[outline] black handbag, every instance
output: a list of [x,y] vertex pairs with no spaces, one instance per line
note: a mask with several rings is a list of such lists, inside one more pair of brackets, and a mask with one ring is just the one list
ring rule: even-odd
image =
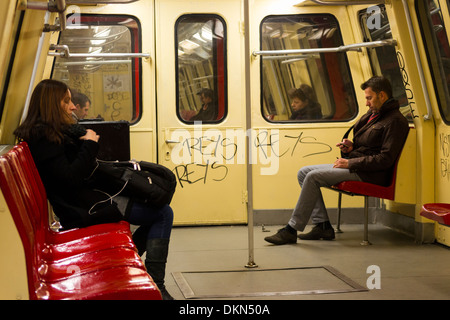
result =
[[119,195],[129,197],[135,201],[147,203],[157,207],[161,207],[167,204],[170,204],[176,188],[176,178],[173,172],[164,166],[154,163],[143,161],[137,161],[133,160],[127,161],[103,161],[97,159],[97,165],[94,171],[91,175],[91,179],[93,179],[94,188],[104,191],[115,196]]

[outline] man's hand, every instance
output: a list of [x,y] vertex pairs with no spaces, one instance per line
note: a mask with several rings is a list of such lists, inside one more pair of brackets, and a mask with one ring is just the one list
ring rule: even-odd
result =
[[348,159],[340,158],[338,158],[334,163],[333,168],[343,168],[348,169]]
[[335,145],[338,146],[340,148],[343,153],[350,153],[353,149],[353,142],[347,139],[343,139],[343,141]]

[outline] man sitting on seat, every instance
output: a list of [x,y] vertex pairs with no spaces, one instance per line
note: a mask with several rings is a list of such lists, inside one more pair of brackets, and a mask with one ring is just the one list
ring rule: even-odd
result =
[[361,181],[381,185],[388,185],[392,176],[393,167],[405,143],[409,129],[408,122],[399,110],[399,102],[392,98],[392,90],[390,82],[385,77],[373,77],[361,85],[361,89],[364,90],[368,112],[359,119],[354,127],[354,142],[346,139],[336,145],[346,154],[345,158],[339,158],[332,164],[315,165],[303,167],[298,173],[298,180],[301,187],[300,196],[288,224],[274,235],[264,238],[268,242],[278,245],[293,243],[297,241],[297,231],[303,231],[310,218],[315,225],[311,232],[298,236],[301,240],[317,240],[321,239],[330,240],[335,239],[334,230],[329,221],[328,215],[322,198],[321,187],[329,187],[344,181]]

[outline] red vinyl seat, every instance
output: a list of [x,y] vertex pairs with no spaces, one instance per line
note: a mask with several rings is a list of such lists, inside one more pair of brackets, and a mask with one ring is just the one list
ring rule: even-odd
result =
[[[67,274],[66,270],[61,270],[57,266],[66,265],[69,260],[71,265],[78,267],[79,271],[84,273],[94,270],[93,268],[101,269],[115,264],[120,261],[128,265],[138,266],[143,267],[140,257],[137,255],[136,248],[131,238],[127,233],[115,232],[96,234],[89,236],[84,231],[84,237],[65,242],[57,243],[49,242],[47,235],[49,228],[47,211],[42,211],[46,208],[41,203],[38,193],[32,187],[31,181],[35,179],[26,179],[31,176],[25,171],[26,165],[19,159],[20,151],[15,147],[3,157],[11,169],[11,174],[17,178],[7,177],[11,184],[16,181],[19,192],[25,206],[34,231],[40,235],[38,239],[41,243],[42,252],[37,253],[40,255],[39,266],[39,270],[44,270],[56,269],[45,273],[45,275],[51,275],[53,280],[60,274]],[[115,250],[123,247],[124,250]],[[4,175],[8,174],[5,169]]]
[[127,248],[134,251],[137,251],[130,234],[128,224],[119,224],[121,223],[109,224],[106,229],[101,225],[65,231],[61,234],[50,229],[47,203],[47,199],[33,187],[33,183],[36,179],[27,179],[31,176],[26,171],[26,164],[23,160],[19,158],[20,153],[19,149],[15,148],[3,156],[8,162],[8,166],[13,166],[11,173],[14,177],[9,177],[9,180],[15,180],[19,188],[19,193],[22,198],[31,222],[35,231],[41,233],[40,240],[42,242],[41,251],[41,255],[42,259],[49,260],[64,259],[72,256],[91,251],[96,251],[114,248]]
[[131,237],[131,233],[128,222],[122,221],[115,223],[109,223],[90,226],[85,228],[73,229],[57,232],[53,231],[50,227],[48,217],[48,205],[46,191],[36,167],[30,151],[26,142],[22,142],[12,148],[16,153],[21,168],[26,171],[27,176],[34,179],[28,179],[34,192],[29,195],[34,197],[40,210],[41,215],[36,214],[36,218],[46,230],[49,242],[54,243],[60,243],[82,238],[89,236],[112,232],[123,232],[129,234]]
[[420,215],[437,222],[444,225],[450,226],[450,204],[446,203],[426,203],[428,204],[424,204],[421,210]]
[[[95,241],[101,250],[93,249],[88,241],[83,241],[86,237],[56,244],[48,243],[47,230],[38,223],[40,217],[36,218],[36,214],[29,214],[38,212],[46,207],[36,197],[32,196],[36,190],[27,183],[33,180],[25,174],[23,168],[24,164],[18,161],[16,150],[11,150],[0,157],[0,187],[9,210],[18,231],[24,249],[30,299],[161,299],[160,293],[147,272],[134,247],[115,246],[115,237],[126,238],[130,246],[134,245],[128,233],[118,232],[108,232],[109,240],[101,245],[99,239],[107,236],[97,236]],[[67,250],[65,258],[59,257],[55,259],[54,251],[61,252]],[[71,251],[72,246],[78,248]]]
[[364,236],[361,245],[369,245],[370,243],[368,238],[369,204],[369,197],[373,197],[390,200],[394,200],[395,196],[395,191],[397,168],[399,159],[398,158],[394,165],[390,186],[382,186],[365,182],[357,181],[344,181],[333,186],[329,189],[339,192],[338,201],[338,211],[337,232],[342,232],[340,228],[342,194],[353,196],[364,196]]
[[131,233],[128,222],[123,221],[116,223],[101,224],[78,229],[74,229],[58,232],[52,230],[49,223],[49,216],[48,205],[45,190],[26,143],[22,142],[11,150],[5,157],[8,157],[9,164],[15,167],[14,174],[17,175],[17,181],[20,185],[20,189],[28,207],[28,213],[33,222],[36,227],[44,231],[45,244],[43,254],[46,259],[59,259],[64,258],[81,253],[119,247],[129,248],[136,251],[136,248],[131,238]]
[[110,233],[96,234],[73,240],[54,244],[50,242],[46,241],[41,253],[43,259],[48,260],[54,260],[67,258],[82,253],[111,249],[124,248],[137,252],[137,249],[130,236],[124,233],[108,232]]
[[70,279],[88,273],[100,271],[107,269],[114,268],[118,266],[125,266],[139,268],[145,271],[147,271],[142,261],[135,251],[125,248],[116,248],[107,250],[93,251],[75,255],[63,259],[53,260],[39,260],[39,265],[37,266],[40,278],[46,282],[53,282],[66,279]]
[[40,282],[35,292],[34,299],[43,300],[140,300],[161,300],[161,294],[146,271],[138,268],[122,266],[101,271],[81,275],[73,278],[50,283]]

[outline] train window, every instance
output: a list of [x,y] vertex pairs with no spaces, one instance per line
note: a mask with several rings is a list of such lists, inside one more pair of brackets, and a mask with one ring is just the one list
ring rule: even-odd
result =
[[197,121],[217,123],[223,120],[226,116],[227,109],[226,74],[226,25],[221,17],[211,14],[191,14],[181,16],[176,23],[176,56],[177,112],[178,117],[184,122],[192,124]]
[[96,118],[111,121],[125,120],[132,123],[137,121],[141,114],[141,58],[119,57],[106,57],[101,55],[105,53],[141,53],[140,26],[138,20],[131,16],[103,15],[91,15],[85,14],[73,19],[68,15],[67,29],[60,33],[58,44],[67,45],[71,54],[86,54],[81,57],[74,56],[69,58],[61,56],[56,57],[52,72],[52,78],[66,82],[74,92],[83,94],[89,98],[91,104],[86,118]]
[[[401,106],[400,110],[410,122],[412,117],[399,64],[399,59],[403,58],[397,54],[394,46],[381,46],[381,47],[367,48],[370,62],[373,74],[386,77],[392,84],[394,98],[398,100]],[[392,39],[392,34],[387,14],[384,5],[377,5],[375,10],[363,10],[359,12],[359,20],[365,42],[379,41]],[[369,19],[379,21],[379,25],[374,25],[368,22]]]
[[421,30],[427,52],[428,60],[433,77],[434,86],[438,97],[440,113],[445,123],[450,126],[450,97],[449,93],[450,89],[450,48],[440,6],[439,1],[425,0],[416,1],[417,10],[420,22]]
[[119,3],[117,4],[131,3],[139,0],[68,0],[67,3],[70,4],[73,2],[73,3],[80,4],[110,4]]
[[[316,53],[295,55],[273,56],[262,57],[261,95],[262,115],[269,121],[294,121],[303,122],[326,121],[343,121],[348,120],[356,116],[358,110],[346,53],[341,52],[337,53]],[[268,16],[262,22],[260,28],[262,50],[305,49],[335,47],[343,45],[342,38],[337,20],[332,15],[326,14],[306,15]]]

